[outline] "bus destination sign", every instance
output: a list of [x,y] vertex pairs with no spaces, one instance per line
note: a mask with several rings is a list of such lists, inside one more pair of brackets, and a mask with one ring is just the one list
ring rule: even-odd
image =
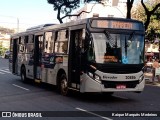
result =
[[141,28],[141,24],[140,24],[136,22],[121,21],[109,20],[93,20],[91,26],[91,27],[98,28],[108,28],[123,29],[128,29],[139,30]]

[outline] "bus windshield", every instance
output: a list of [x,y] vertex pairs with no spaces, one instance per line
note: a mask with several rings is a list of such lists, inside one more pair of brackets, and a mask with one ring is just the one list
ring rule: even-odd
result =
[[106,31],[103,32],[105,33],[91,33],[92,39],[89,46],[88,56],[88,60],[90,61],[94,61],[97,63],[112,63],[131,64],[140,64],[144,62],[144,55],[143,57],[144,49],[144,39],[143,35],[139,35],[132,32],[128,34],[127,33],[113,34]]

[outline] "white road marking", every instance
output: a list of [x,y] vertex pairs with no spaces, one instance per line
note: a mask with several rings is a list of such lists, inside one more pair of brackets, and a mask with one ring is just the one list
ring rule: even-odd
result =
[[0,72],[0,74],[4,74],[6,73]]
[[11,73],[11,72],[0,69],[1,72],[10,73]]
[[9,71],[9,68],[7,67],[1,67],[2,70],[6,70]]
[[74,108],[80,111],[86,112],[86,113],[94,115],[103,119],[108,120],[114,120],[107,117],[102,116],[98,114],[88,111],[84,109],[78,108]]
[[14,86],[25,90],[29,91],[29,89],[23,87],[15,84],[11,84]]

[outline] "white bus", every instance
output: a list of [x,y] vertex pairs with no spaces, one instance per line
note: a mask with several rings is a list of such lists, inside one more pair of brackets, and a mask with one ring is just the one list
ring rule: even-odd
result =
[[12,73],[21,76],[21,81],[26,81],[31,78],[37,82],[42,82],[54,85],[56,85],[62,95],[67,95],[69,90],[75,90],[81,92],[81,93],[90,92],[111,93],[121,91],[125,91],[140,92],[144,90],[145,82],[142,69],[144,65],[144,37],[145,33],[143,24],[140,22],[135,20],[118,18],[109,18],[105,17],[101,18],[89,18],[77,21],[56,25],[47,25],[35,27],[29,29],[24,32],[12,35],[11,40],[9,64],[10,70]]

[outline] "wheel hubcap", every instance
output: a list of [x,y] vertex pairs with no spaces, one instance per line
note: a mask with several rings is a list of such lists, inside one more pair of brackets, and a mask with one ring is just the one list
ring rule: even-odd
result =
[[61,82],[61,93],[64,95],[68,94],[67,93],[68,88],[66,79],[63,79]]

